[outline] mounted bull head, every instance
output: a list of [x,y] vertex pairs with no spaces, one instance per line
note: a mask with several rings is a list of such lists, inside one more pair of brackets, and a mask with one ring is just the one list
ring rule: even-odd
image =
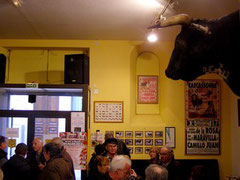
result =
[[168,19],[157,22],[155,26],[149,27],[150,29],[167,27],[177,25],[181,25],[182,29],[176,38],[175,45],[169,64],[165,72],[166,76],[174,80],[181,79],[185,81],[191,81],[204,74],[209,73],[217,73],[222,77],[236,95],[240,96],[240,84],[238,78],[240,74],[240,70],[238,70],[238,62],[240,58],[239,53],[239,34],[240,30],[239,19],[239,10],[233,13],[216,20],[192,20],[187,14],[182,14],[168,18]]

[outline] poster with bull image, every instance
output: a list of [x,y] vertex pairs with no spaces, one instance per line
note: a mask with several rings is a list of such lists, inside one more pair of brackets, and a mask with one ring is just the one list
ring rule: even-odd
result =
[[215,155],[220,154],[220,82],[217,80],[194,80],[186,83],[186,154],[197,155]]

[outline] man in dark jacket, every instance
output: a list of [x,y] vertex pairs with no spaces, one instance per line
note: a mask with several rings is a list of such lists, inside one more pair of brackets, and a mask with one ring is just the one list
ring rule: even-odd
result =
[[31,168],[29,164],[27,162],[25,158],[24,158],[27,153],[27,149],[28,149],[27,145],[23,143],[21,143],[16,146],[15,155],[12,156],[9,161],[8,161],[3,165],[2,170],[4,174],[4,180],[14,180],[18,179],[29,180],[31,179]]
[[174,159],[174,156],[172,148],[167,146],[163,146],[160,151],[161,162],[160,165],[166,167],[166,168],[168,171],[168,180],[183,180],[184,178],[182,164],[181,166],[180,162],[179,162]]
[[56,144],[59,148],[60,148],[62,157],[66,162],[68,165],[70,170],[71,170],[73,177],[74,180],[75,180],[75,175],[73,161],[70,155],[69,154],[64,148],[62,139],[58,137],[56,137],[52,139],[52,143]]
[[3,164],[7,162],[7,154],[4,150],[6,149],[7,145],[6,138],[4,136],[0,136],[0,169],[3,165]]
[[42,171],[43,168],[46,163],[46,161],[43,154],[43,143],[41,138],[35,137],[32,144],[33,150],[28,153],[26,161],[27,160],[31,167],[32,178],[34,179],[38,179],[39,176]]

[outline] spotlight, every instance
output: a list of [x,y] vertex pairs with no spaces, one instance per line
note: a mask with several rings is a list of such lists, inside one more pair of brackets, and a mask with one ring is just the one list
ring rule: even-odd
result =
[[149,42],[155,42],[159,39],[158,38],[156,33],[152,31],[148,36],[147,38]]

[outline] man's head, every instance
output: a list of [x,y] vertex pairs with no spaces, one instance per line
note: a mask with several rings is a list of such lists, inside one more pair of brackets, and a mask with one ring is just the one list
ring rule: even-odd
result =
[[5,150],[7,146],[7,142],[5,137],[4,136],[0,136],[0,149]]
[[148,166],[145,171],[146,179],[147,180],[167,180],[168,178],[168,172],[166,168],[158,165],[156,164],[152,164]]
[[41,138],[35,137],[37,138],[34,138],[32,145],[35,152],[41,152],[43,146],[43,142]]
[[115,155],[110,164],[109,176],[114,180],[123,180],[127,178],[131,173],[131,161],[128,156],[121,155],[117,155],[116,157]]
[[161,162],[162,160],[163,164],[166,164],[170,162],[173,157],[173,152],[172,148],[167,146],[163,146],[160,151]]
[[15,150],[15,154],[19,155],[24,157],[27,153],[28,149],[28,146],[26,144],[22,143],[21,143],[17,145]]
[[57,137],[56,137],[52,139],[52,143],[53,143],[59,146],[59,147],[61,150],[63,146],[63,142],[61,138]]
[[113,138],[110,138],[108,139],[104,142],[106,151],[110,154],[113,155],[115,155],[117,151],[117,147],[118,143],[117,139]]

